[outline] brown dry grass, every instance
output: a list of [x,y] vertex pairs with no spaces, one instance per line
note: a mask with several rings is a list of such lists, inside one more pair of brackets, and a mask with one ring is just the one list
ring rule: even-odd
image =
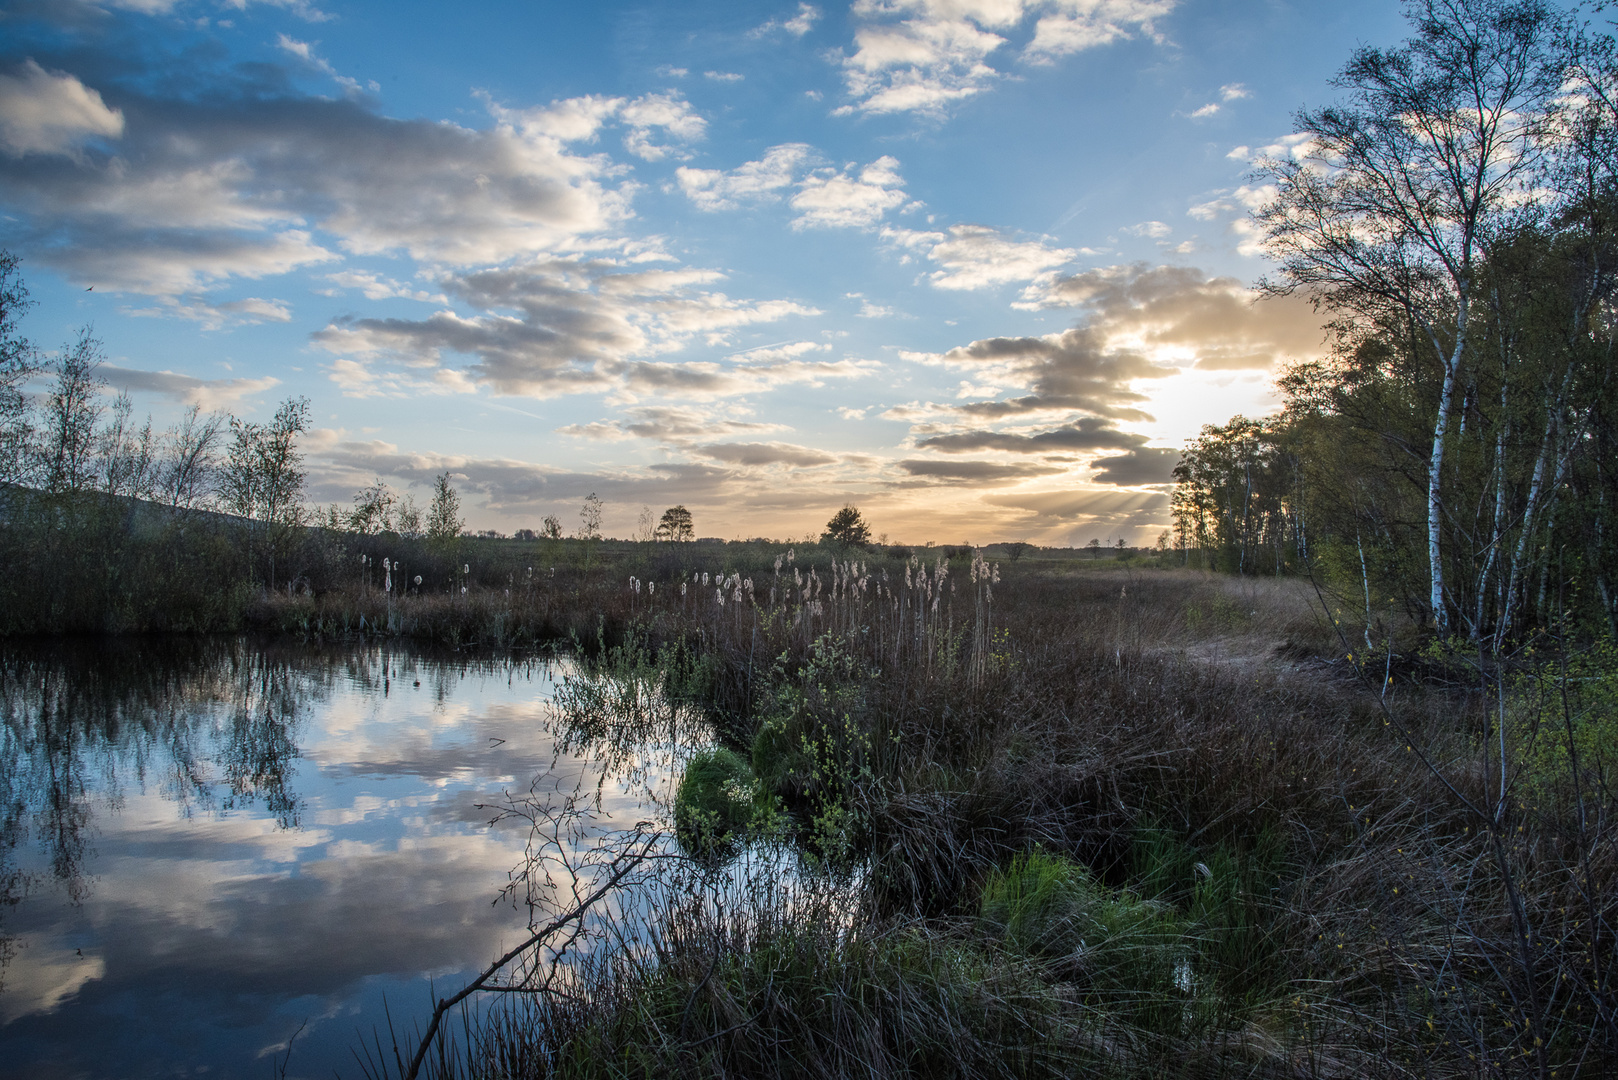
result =
[[[1601,785],[1579,787],[1586,801],[1509,808],[1500,828],[1484,828],[1474,809],[1495,797],[1480,700],[1401,672],[1388,694],[1365,691],[1307,584],[1148,568],[1008,568],[994,590],[990,633],[974,631],[959,571],[933,628],[883,615],[865,591],[825,594],[819,623],[805,625],[807,598],[783,604],[642,603],[631,616],[644,651],[683,642],[683,676],[667,683],[713,707],[739,750],[773,716],[820,762],[776,790],[805,850],[859,867],[850,925],[777,920],[765,936],[699,931],[670,911],[664,927],[681,948],[580,984],[578,1006],[558,1002],[496,1030],[524,1045],[639,1047],[621,1073],[558,1058],[532,1075],[845,1075],[860,1062],[871,1075],[999,1075],[1064,1069],[1133,1076],[1602,1076],[1618,1065],[1618,997],[1608,975],[1618,878],[1611,795]],[[1029,965],[975,922],[985,882],[1034,849],[1087,868],[1119,901],[1160,903],[1186,926],[1198,980],[1197,1023],[1123,1020],[1136,1006],[1085,982],[1084,964]],[[994,988],[962,1021],[963,980]],[[980,1020],[1006,1038],[1004,1059],[985,1052]],[[1055,1060],[1025,1056],[1031,1044],[1065,1047]],[[981,664],[969,654],[978,639],[993,651]],[[767,596],[768,571],[751,592]]]

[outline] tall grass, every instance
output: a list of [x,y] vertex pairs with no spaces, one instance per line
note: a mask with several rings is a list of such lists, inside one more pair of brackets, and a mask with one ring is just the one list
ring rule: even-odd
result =
[[1580,749],[1600,763],[1607,671],[1547,672],[1517,695],[1519,725],[1566,731],[1530,759],[1547,774],[1504,837],[1478,830],[1464,803],[1492,790],[1481,747],[1493,736],[1479,698],[1403,663],[1392,691],[1364,695],[1334,645],[1329,618],[1288,582],[1239,582],[1187,573],[1019,568],[990,583],[994,621],[980,634],[976,596],[951,594],[944,564],[889,566],[887,579],[858,561],[804,573],[801,560],[756,573],[711,576],[705,591],[641,593],[635,614],[652,684],[710,709],[721,735],[780,813],[773,825],[838,900],[837,918],[811,916],[763,888],[716,917],[699,890],[650,921],[671,945],[590,969],[578,1004],[527,1002],[478,1037],[557,1051],[519,1075],[1007,1075],[1081,1072],[1108,1075],[1604,1076],[1618,1065],[1611,966],[1615,868],[1611,794],[1594,765],[1575,784],[1564,763]]

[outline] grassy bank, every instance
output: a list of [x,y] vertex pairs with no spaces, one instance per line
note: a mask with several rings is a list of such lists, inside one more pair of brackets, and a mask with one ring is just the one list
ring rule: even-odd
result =
[[707,709],[729,755],[681,792],[674,821],[700,868],[785,850],[809,882],[788,887],[775,871],[689,878],[543,994],[513,997],[463,1031],[441,1072],[493,1076],[1031,1076],[1603,1076],[1618,1065],[1611,964],[1615,874],[1608,727],[1618,679],[1600,654],[1567,650],[1517,673],[1505,705],[1468,687],[1464,658],[1426,657],[1379,666],[1370,689],[1305,584],[1136,568],[962,565],[810,565],[799,559],[704,585],[628,585],[624,629],[561,697],[582,737],[623,738],[654,692]]

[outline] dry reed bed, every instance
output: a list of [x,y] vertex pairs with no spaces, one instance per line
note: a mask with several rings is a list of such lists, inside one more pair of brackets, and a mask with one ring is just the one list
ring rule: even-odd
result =
[[[1478,702],[1465,695],[1403,683],[1385,700],[1356,687],[1331,628],[1294,582],[1238,580],[1181,572],[1020,567],[996,581],[938,564],[885,575],[857,561],[809,574],[714,575],[703,594],[627,590],[629,640],[643,658],[662,656],[664,688],[707,704],[740,750],[764,724],[781,723],[829,763],[778,788],[808,850],[833,867],[839,854],[822,827],[833,819],[857,876],[842,879],[840,915],[786,914],[768,886],[719,914],[692,901],[650,914],[654,945],[581,966],[570,996],[534,1001],[466,1033],[469,1056],[451,1071],[503,1075],[1009,1076],[1014,1075],[1352,1076],[1603,1075],[1618,1063],[1609,976],[1615,869],[1607,818],[1575,824],[1572,796],[1545,797],[1490,833],[1465,806],[1491,797]],[[1102,985],[1079,953],[1043,958],[1012,950],[979,915],[986,887],[1031,850],[1091,873],[1114,907],[1167,912],[1195,955],[1196,991],[1179,1003],[1174,987]],[[1199,659],[1233,642],[1237,663]]]

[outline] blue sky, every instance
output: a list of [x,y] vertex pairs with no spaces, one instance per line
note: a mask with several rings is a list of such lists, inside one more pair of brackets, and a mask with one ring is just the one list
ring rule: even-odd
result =
[[643,507],[690,506],[700,535],[803,537],[849,501],[893,541],[1150,542],[1167,523],[1167,481],[1177,448],[1203,424],[1268,409],[1276,364],[1319,353],[1322,334],[1306,304],[1256,298],[1250,288],[1266,269],[1244,216],[1264,195],[1250,173],[1253,155],[1289,153],[1292,112],[1331,99],[1330,78],[1357,44],[1391,45],[1407,33],[1395,2],[1156,0],[859,0],[855,3],[378,4],[336,0],[33,0],[4,9],[0,49],[0,243],[20,255],[37,304],[23,329],[48,348],[90,322],[107,347],[107,378],[161,424],[192,403],[262,420],[289,394],[309,397],[316,429],[306,438],[312,500],[341,502],[377,476],[422,502],[434,474],[453,472],[473,527],[513,531],[554,513],[570,529],[587,492],[604,498],[608,534],[630,535]]

